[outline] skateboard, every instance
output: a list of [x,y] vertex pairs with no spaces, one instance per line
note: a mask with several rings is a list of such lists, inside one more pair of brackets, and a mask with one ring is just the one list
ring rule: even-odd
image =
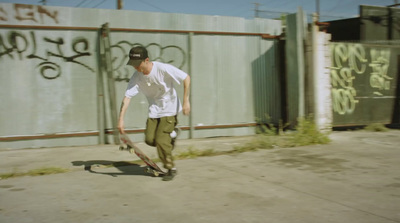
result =
[[162,175],[167,174],[161,168],[157,166],[157,164],[153,161],[138,148],[130,139],[126,134],[121,134],[120,137],[123,143],[127,145],[126,146],[125,148],[122,144],[119,148],[119,150],[127,150],[131,153],[135,153],[141,160],[145,162],[147,166],[145,171],[157,177],[160,175]]

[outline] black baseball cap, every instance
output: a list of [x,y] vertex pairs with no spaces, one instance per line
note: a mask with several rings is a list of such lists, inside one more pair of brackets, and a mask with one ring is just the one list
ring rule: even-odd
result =
[[147,58],[148,58],[148,53],[145,47],[139,46],[138,47],[134,47],[130,50],[129,55],[129,60],[127,64],[127,65],[131,65],[135,67],[141,65],[139,64]]

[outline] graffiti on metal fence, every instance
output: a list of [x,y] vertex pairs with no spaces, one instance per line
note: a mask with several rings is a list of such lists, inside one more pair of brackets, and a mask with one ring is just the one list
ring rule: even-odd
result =
[[[6,58],[23,60],[25,59],[38,61],[37,67],[42,76],[47,79],[55,79],[61,75],[61,65],[53,60],[59,57],[61,62],[73,63],[84,67],[93,73],[94,69],[84,63],[77,60],[78,58],[85,57],[89,57],[92,55],[89,51],[89,41],[83,37],[78,37],[73,39],[70,46],[73,52],[73,55],[65,55],[66,47],[67,47],[63,38],[59,37],[55,38],[44,37],[41,39],[36,38],[35,32],[31,31],[28,33],[16,31],[10,31],[4,35],[0,34],[0,60]],[[38,55],[38,46],[45,46],[47,50],[41,50],[45,55]]]
[[8,21],[8,14],[6,10],[4,10],[1,6],[0,9],[0,21]]
[[370,85],[374,90],[374,94],[376,95],[383,96],[382,90],[390,90],[390,85],[392,78],[388,76],[388,70],[390,62],[390,51],[389,49],[383,50],[371,49],[370,56],[371,54],[371,62],[369,65],[372,69],[371,75],[370,78]]
[[332,44],[332,54],[333,66],[331,70],[332,96],[333,104],[333,111],[341,115],[352,114],[359,102],[357,93],[361,90],[356,88],[366,87],[362,84],[356,85],[355,83],[356,79],[367,80],[369,89],[375,95],[380,96],[384,95],[384,90],[390,90],[390,82],[392,78],[388,76],[388,71],[390,59],[390,50],[382,48],[367,48],[360,44],[348,44],[341,43],[337,44]]
[[158,61],[166,63],[172,64],[181,69],[185,65],[186,61],[186,54],[184,50],[180,47],[175,45],[169,45],[164,47],[157,43],[151,43],[147,45],[143,45],[138,43],[131,43],[127,41],[121,41],[111,46],[112,54],[113,57],[112,60],[115,81],[124,81],[129,82],[132,72],[128,66],[126,66],[128,59],[129,50],[133,47],[138,46],[144,46],[148,50],[150,59],[153,61]]
[[353,82],[355,78],[355,74],[362,74],[366,69],[366,64],[367,60],[365,57],[365,51],[357,45],[356,46],[348,47],[348,45],[342,44],[335,44],[332,51],[333,55],[333,67],[331,70],[332,94],[333,106],[333,110],[341,115],[353,113],[356,105],[359,101],[355,99],[357,92],[353,85]]
[[[47,79],[56,79],[62,75],[62,67],[67,63],[72,63],[81,66],[91,72],[95,72],[95,69],[83,61],[83,58],[87,58],[97,54],[90,51],[94,48],[86,37],[74,37],[68,45],[64,37],[44,37],[38,38],[35,31],[9,31],[5,33],[0,33],[0,61],[8,58],[12,60],[30,60],[35,61],[37,69],[41,76]],[[132,68],[126,65],[130,48],[134,46],[143,45],[138,43],[131,43],[127,41],[121,41],[111,46],[112,58],[111,57],[112,70],[116,81],[129,81],[132,74]],[[186,53],[181,47],[174,45],[163,46],[156,43],[151,43],[144,46],[149,50],[150,60],[163,62],[175,65],[176,67],[181,68],[186,64]],[[69,54],[65,52],[73,52]],[[92,58],[90,61],[94,61]]]
[[50,10],[48,7],[39,5],[13,4],[14,8],[14,10],[9,12],[9,13],[1,7],[0,8],[0,21],[8,21],[10,20],[10,16],[15,18],[16,20],[21,21],[32,21],[34,22],[43,24],[49,22],[44,18],[49,18],[56,23],[59,23],[58,16],[58,11],[56,10]]

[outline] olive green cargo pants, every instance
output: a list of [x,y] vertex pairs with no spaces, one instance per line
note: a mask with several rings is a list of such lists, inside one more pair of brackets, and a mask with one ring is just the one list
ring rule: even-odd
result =
[[158,154],[161,161],[162,161],[165,169],[171,169],[175,166],[173,160],[172,151],[174,147],[170,133],[174,131],[174,129],[177,124],[177,116],[166,116],[168,117],[156,118],[148,118],[147,120],[145,134],[145,141],[149,146],[153,146],[157,147]]

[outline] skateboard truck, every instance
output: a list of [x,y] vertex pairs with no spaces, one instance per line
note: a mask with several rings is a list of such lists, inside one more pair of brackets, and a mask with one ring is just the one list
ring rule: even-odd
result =
[[127,150],[128,152],[133,154],[134,153],[134,149],[133,149],[128,145],[125,147],[124,145],[120,145],[119,150],[122,151]]
[[[159,175],[163,175],[166,173],[162,172],[161,172],[155,169],[147,164],[146,163],[146,167],[145,172],[155,176],[156,177],[161,176]],[[126,149],[129,153],[134,154],[135,152],[135,150],[131,147],[128,145],[126,145],[126,148],[124,145],[120,145],[119,150],[121,151],[125,151]]]

